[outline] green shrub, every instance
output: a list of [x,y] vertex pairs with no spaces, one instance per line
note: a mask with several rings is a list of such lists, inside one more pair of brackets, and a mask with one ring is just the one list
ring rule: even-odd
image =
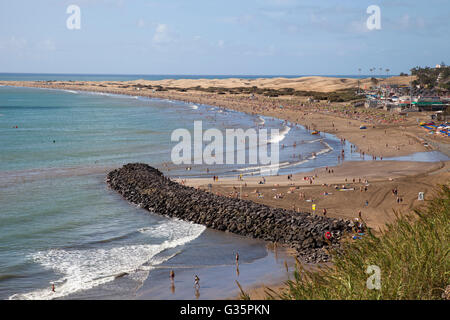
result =
[[[378,237],[369,232],[363,239],[351,242],[344,246],[342,253],[333,253],[333,264],[314,271],[303,270],[301,263],[297,263],[292,279],[287,281],[287,289],[278,294],[273,291],[267,291],[268,299],[293,299],[297,300],[310,299],[374,299],[387,300],[408,299],[417,300],[442,299],[442,293],[449,284],[450,268],[449,250],[450,238],[450,226],[449,222],[450,210],[450,190],[448,186],[443,186],[434,199],[427,202],[426,206],[414,211],[415,215],[397,216],[397,220],[388,226]],[[370,264],[379,266],[381,271],[381,290],[368,289],[366,283],[370,275],[365,272]]]

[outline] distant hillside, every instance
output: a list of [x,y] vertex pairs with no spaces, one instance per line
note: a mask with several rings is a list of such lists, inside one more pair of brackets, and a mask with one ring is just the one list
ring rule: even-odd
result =
[[[353,89],[358,87],[358,79],[352,78],[343,78],[316,76],[307,76],[309,77],[289,78],[269,78],[247,79],[234,78],[226,79],[170,79],[153,81],[145,80],[136,80],[129,83],[135,84],[138,83],[144,85],[183,88],[192,88],[196,87],[209,88],[217,87],[224,88],[249,88],[256,87],[262,89],[271,89],[278,90],[287,88],[299,91],[332,92],[340,90]],[[377,79],[379,81],[385,81],[390,84],[408,84],[413,78],[407,76],[403,77],[398,76],[389,78],[387,80]],[[367,88],[373,85],[371,78],[359,79],[359,84],[361,88]]]
[[434,88],[447,91],[450,91],[450,67],[442,63],[439,68],[421,67],[416,67],[411,70],[411,74],[416,76],[417,78],[413,83],[413,85],[419,85],[423,87],[430,88]]

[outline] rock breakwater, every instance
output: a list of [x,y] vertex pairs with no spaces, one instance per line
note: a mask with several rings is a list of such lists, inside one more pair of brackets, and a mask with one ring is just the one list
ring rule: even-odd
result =
[[323,262],[329,260],[329,255],[322,249],[339,246],[339,241],[344,233],[351,230],[351,222],[340,219],[334,219],[272,207],[246,200],[224,197],[191,187],[182,185],[166,177],[158,170],[146,164],[138,163],[132,163],[110,172],[107,177],[107,184],[130,202],[157,214],[173,217],[199,224],[216,230],[232,232],[236,234],[289,245],[296,250],[300,258],[308,262]]

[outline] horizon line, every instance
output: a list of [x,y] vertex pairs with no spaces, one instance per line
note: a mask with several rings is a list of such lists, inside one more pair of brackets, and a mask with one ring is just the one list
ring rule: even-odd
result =
[[350,74],[352,73],[346,74],[198,74],[170,73],[166,74],[162,73],[161,74],[157,73],[142,74],[136,73],[80,73],[39,72],[0,72],[0,74],[12,74],[35,75],[81,75],[120,76],[256,76],[260,77],[267,76],[286,76],[293,77],[316,76],[397,76],[400,74],[393,74],[389,75],[385,74]]

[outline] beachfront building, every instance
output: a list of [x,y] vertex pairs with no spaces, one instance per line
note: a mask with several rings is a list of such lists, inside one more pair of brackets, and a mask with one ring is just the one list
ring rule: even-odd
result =
[[443,110],[449,105],[441,101],[440,97],[419,97],[415,100],[417,101],[412,101],[412,105],[416,107],[419,111],[436,111]]
[[365,108],[376,108],[380,107],[378,105],[378,100],[376,99],[366,99],[365,104],[364,103]]
[[450,100],[440,92],[433,89],[420,88],[403,86],[386,86],[384,87],[379,87],[377,91],[372,91],[366,92],[366,100],[364,104],[366,108],[378,108],[393,112],[411,112],[434,111],[445,110],[450,104]]

